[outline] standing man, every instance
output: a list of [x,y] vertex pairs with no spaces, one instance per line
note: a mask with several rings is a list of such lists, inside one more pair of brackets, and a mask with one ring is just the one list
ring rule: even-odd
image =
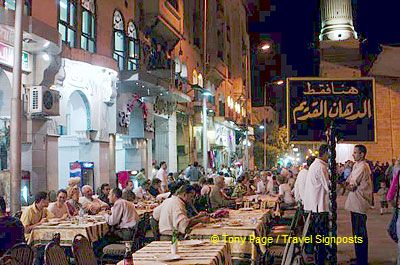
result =
[[168,180],[167,165],[165,161],[164,161],[160,163],[160,168],[157,173],[156,178],[160,180],[161,180],[161,188],[163,193],[168,192]]
[[198,166],[199,166],[197,161],[196,160],[193,164],[193,166],[191,166],[186,176],[190,181],[191,183],[195,182],[199,182],[198,181],[202,175],[198,168]]
[[[319,147],[319,156],[311,165],[307,174],[306,180],[304,202],[304,210],[311,212],[311,218],[312,222],[311,229],[311,233],[315,239],[317,235],[324,236],[328,236],[329,218],[329,185],[328,164],[327,164],[329,155],[328,153],[329,147],[325,143]],[[316,264],[321,265],[325,264],[327,253],[326,246],[322,243],[316,245]]]
[[128,180],[127,184],[125,188],[122,192],[122,199],[132,202],[135,201],[136,197],[135,193],[133,191],[134,185],[133,187],[133,182],[132,180]]
[[357,145],[354,147],[353,156],[355,163],[353,169],[347,181],[349,193],[345,205],[345,209],[351,212],[351,217],[353,236],[362,237],[362,243],[355,244],[355,250],[357,262],[357,265],[368,265],[368,240],[366,223],[367,219],[367,211],[372,204],[372,193],[371,170],[365,159],[367,148],[363,145]]
[[312,163],[314,162],[315,158],[316,157],[312,156],[307,159],[306,164],[303,169],[299,172],[294,185],[294,193],[296,202],[302,201],[300,202],[303,202],[304,201],[305,191],[306,180],[308,172],[308,170]]

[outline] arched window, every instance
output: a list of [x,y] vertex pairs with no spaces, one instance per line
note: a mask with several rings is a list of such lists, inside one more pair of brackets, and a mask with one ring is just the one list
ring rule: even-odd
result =
[[69,47],[75,47],[76,45],[77,20],[77,16],[76,1],[74,0],[59,0],[58,17],[58,30],[62,37],[62,41],[66,43]]
[[197,71],[195,70],[193,70],[192,79],[192,84],[194,85],[198,85],[198,78]]
[[199,85],[202,89],[204,87],[203,84],[203,78],[201,72],[198,76],[198,87]]
[[129,21],[128,26],[128,70],[137,70],[139,67],[139,63],[140,55],[139,57],[140,52],[139,47],[139,40],[138,40],[136,27],[133,21]]
[[[16,0],[3,0],[3,5],[5,8],[6,9],[15,10],[16,8]],[[25,0],[23,14],[29,16],[31,15],[31,0]]]
[[94,0],[82,0],[82,23],[81,44],[81,48],[88,51],[92,53],[94,53],[96,49],[96,23],[95,14],[96,8]]
[[122,14],[117,10],[114,11],[113,20],[113,34],[114,40],[113,57],[116,61],[117,59],[119,69],[121,70],[125,69],[125,55],[126,49],[125,44],[125,40],[124,23]]

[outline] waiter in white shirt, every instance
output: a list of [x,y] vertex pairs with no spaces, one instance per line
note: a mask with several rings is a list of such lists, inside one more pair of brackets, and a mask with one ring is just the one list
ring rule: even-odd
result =
[[367,228],[366,224],[367,218],[366,214],[372,204],[372,192],[371,171],[369,166],[365,159],[367,148],[363,145],[357,145],[354,147],[353,156],[354,160],[356,161],[350,174],[347,180],[348,184],[347,188],[349,191],[348,197],[345,203],[345,209],[351,212],[351,217],[353,236],[361,237],[363,238],[362,243],[354,244],[355,248],[356,260],[357,258],[356,264],[361,265],[368,264],[368,243]]
[[[316,235],[323,236],[328,236],[329,218],[329,185],[328,164],[327,164],[329,155],[328,151],[329,149],[328,145],[324,144],[319,147],[319,156],[311,165],[307,174],[306,181],[304,201],[304,210],[311,212],[312,223],[310,232],[312,235],[315,242]],[[325,264],[327,253],[326,246],[322,243],[316,245],[316,264],[321,265]]]
[[161,180],[161,185],[162,193],[164,193],[168,192],[168,180],[167,165],[165,161],[164,161],[160,163],[160,168],[157,173],[156,178],[160,180]]
[[308,158],[304,167],[298,174],[294,187],[294,193],[296,202],[297,202],[301,201],[303,204],[305,193],[305,188],[308,171],[309,168],[314,161],[316,157],[312,156]]

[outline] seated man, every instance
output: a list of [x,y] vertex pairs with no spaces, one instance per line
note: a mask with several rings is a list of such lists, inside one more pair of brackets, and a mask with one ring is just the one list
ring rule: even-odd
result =
[[152,181],[151,185],[149,189],[149,192],[152,196],[157,197],[158,194],[159,196],[161,189],[161,180],[160,180],[156,178],[155,177]]
[[98,198],[102,201],[106,203],[111,207],[111,204],[108,199],[111,188],[109,184],[107,183],[103,183],[101,186],[100,193]]
[[0,257],[9,249],[15,244],[25,242],[24,233],[24,227],[19,219],[11,216],[7,216],[6,211],[6,204],[4,198],[0,195]]
[[93,214],[93,215],[97,214],[101,211],[110,209],[109,208],[109,206],[104,202],[97,198],[93,198],[93,192],[92,188],[88,185],[86,185],[82,187],[82,191],[83,197],[80,197],[79,202],[82,206],[86,213]]
[[48,209],[48,211],[52,213],[54,216],[54,218],[58,218],[63,220],[69,217],[68,207],[67,207],[66,203],[67,195],[67,191],[63,189],[60,189],[57,193],[57,201],[49,204]]
[[229,206],[234,206],[235,204],[235,200],[236,199],[224,197],[227,196],[223,194],[221,190],[225,187],[225,182],[224,177],[220,176],[219,176],[215,178],[215,184],[212,188],[209,195],[211,206],[214,209],[216,209]]
[[47,209],[49,202],[48,194],[45,192],[38,192],[35,196],[35,202],[24,210],[21,217],[21,221],[24,226],[25,230],[25,236],[27,241],[29,242],[30,234],[33,229],[47,221],[47,219],[53,217],[53,216]]
[[205,214],[200,214],[191,218],[188,217],[186,209],[186,205],[191,203],[195,195],[195,191],[193,186],[185,184],[180,189],[176,191],[176,195],[174,195],[166,200],[160,205],[154,209],[153,216],[155,220],[159,221],[159,231],[161,235],[161,240],[170,240],[174,230],[176,228],[181,236],[186,234],[187,229],[197,224],[197,223],[208,222],[210,217],[203,215]]
[[136,197],[135,193],[133,191],[134,185],[132,180],[128,180],[127,182],[127,186],[125,188],[122,192],[122,197],[123,199],[131,202],[135,201]]
[[130,228],[134,227],[139,219],[139,217],[135,209],[134,204],[122,198],[122,192],[119,188],[115,188],[110,191],[109,197],[109,201],[114,205],[111,209],[111,215],[105,215],[106,220],[109,225],[114,227],[113,231],[111,232],[111,236],[117,240],[121,240],[125,241],[132,240],[133,234],[133,230]]

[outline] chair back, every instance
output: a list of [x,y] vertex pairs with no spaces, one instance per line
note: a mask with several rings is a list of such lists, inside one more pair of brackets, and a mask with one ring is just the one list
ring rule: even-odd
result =
[[250,201],[244,201],[244,206],[242,207],[246,208],[250,208]]
[[149,222],[150,217],[148,212],[147,212],[143,214],[143,216],[138,222],[134,236],[135,246],[139,248],[136,249],[139,249],[143,247],[145,239],[146,233],[146,227]]
[[69,265],[68,260],[66,255],[64,251],[60,246],[60,243],[59,234],[55,234],[55,235],[52,241],[46,245],[45,250],[45,257],[44,257],[46,265]]
[[15,258],[15,257],[9,255],[5,255],[0,258],[0,265],[19,265],[18,261]]
[[72,247],[72,251],[75,258],[75,261],[77,265],[98,265],[97,260],[92,247],[88,239],[84,236],[80,234],[79,234],[74,237]]
[[32,265],[34,258],[34,252],[30,246],[29,246],[25,243],[16,243],[7,253],[7,255],[9,255],[15,258],[18,262],[18,264],[23,265]]
[[150,223],[152,231],[154,238],[155,241],[159,241],[160,239],[159,226],[157,221],[152,217],[150,219]]
[[22,211],[20,211],[16,212],[13,216],[14,217],[20,219],[22,215]]
[[267,203],[268,205],[268,201],[261,201],[260,208],[262,210],[266,210],[268,207]]

